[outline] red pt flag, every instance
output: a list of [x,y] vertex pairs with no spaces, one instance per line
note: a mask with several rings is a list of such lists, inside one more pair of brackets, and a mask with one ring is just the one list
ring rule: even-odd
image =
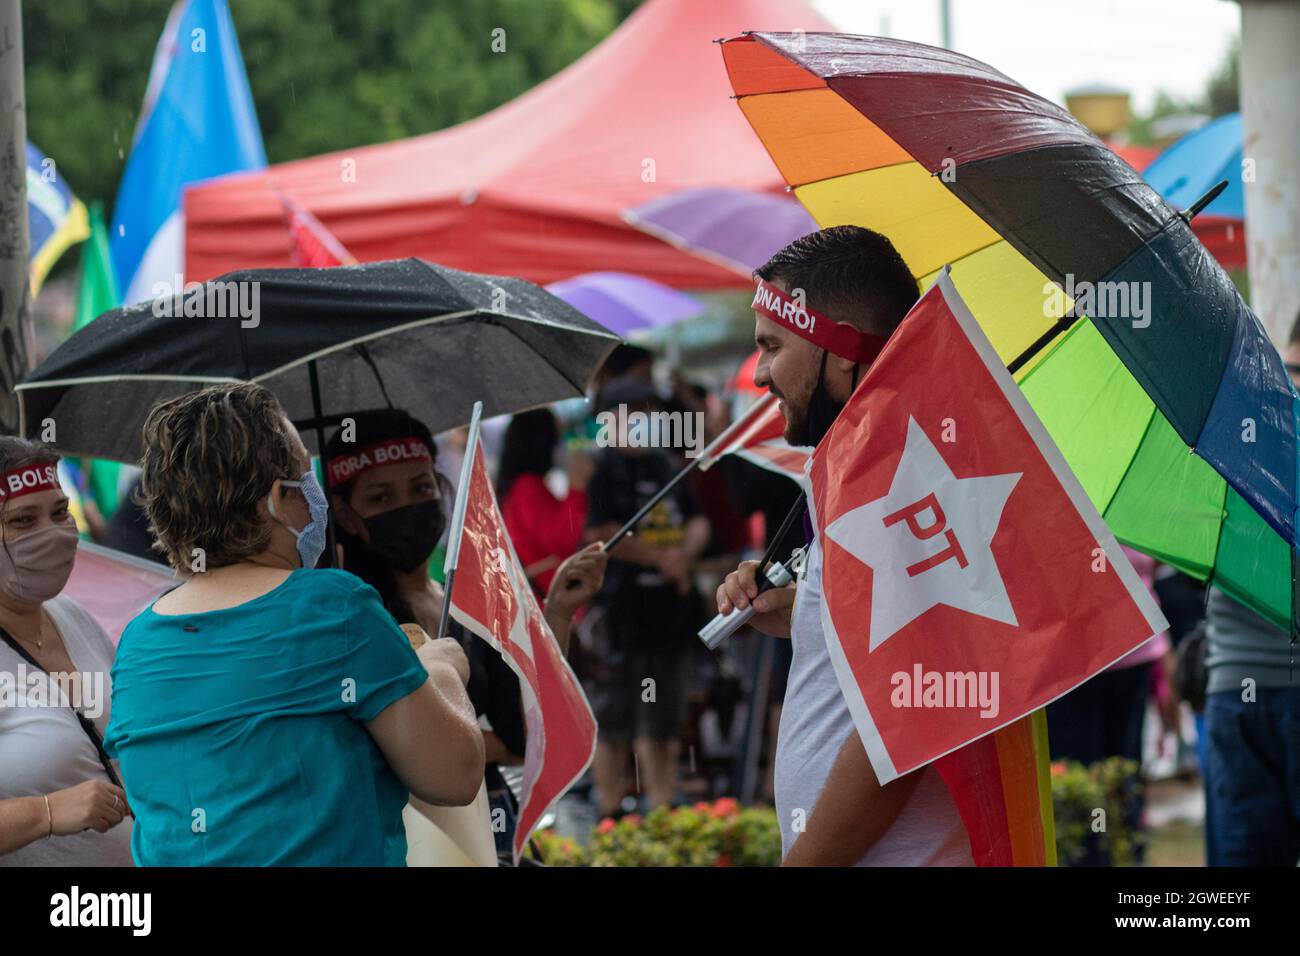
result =
[[811,502],[823,556],[823,624],[840,685],[877,776],[884,783],[1038,710],[1133,650],[1167,625],[1154,602],[945,273],[914,306],[814,453],[810,470]]
[[451,592],[451,617],[498,650],[520,680],[527,739],[519,818],[514,840],[515,861],[543,815],[588,768],[596,747],[597,724],[584,693],[549,628],[508,537],[480,445],[474,441],[468,486],[461,491],[465,498],[465,516]]

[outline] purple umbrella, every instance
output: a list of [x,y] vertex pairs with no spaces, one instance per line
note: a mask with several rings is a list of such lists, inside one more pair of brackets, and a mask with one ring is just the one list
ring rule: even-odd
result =
[[624,212],[623,218],[631,225],[672,244],[748,276],[774,253],[793,240],[818,229],[817,224],[799,202],[789,197],[729,188],[696,188],[673,193]]
[[546,290],[623,338],[638,330],[661,327],[702,314],[707,309],[699,300],[657,282],[627,273],[615,272],[591,272],[548,285]]

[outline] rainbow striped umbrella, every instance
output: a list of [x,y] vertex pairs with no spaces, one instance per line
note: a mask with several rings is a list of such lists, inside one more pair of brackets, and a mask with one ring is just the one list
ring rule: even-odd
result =
[[821,227],[857,223],[889,236],[924,287],[949,263],[955,283],[1118,539],[1216,586],[1286,628],[1292,621],[1297,488],[1297,396],[1262,326],[1181,216],[1132,169],[1065,111],[978,61],[941,49],[896,40],[835,34],[750,33],[721,43],[737,102],[793,191]]

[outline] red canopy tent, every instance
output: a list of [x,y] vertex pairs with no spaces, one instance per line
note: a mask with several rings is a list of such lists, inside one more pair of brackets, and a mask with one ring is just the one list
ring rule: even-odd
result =
[[780,191],[784,185],[768,155],[730,99],[731,89],[713,40],[750,29],[818,31],[831,27],[803,0],[647,0],[616,31],[579,61],[512,101],[474,120],[431,134],[276,165],[258,173],[234,175],[186,191],[186,278],[200,281],[237,268],[291,265],[282,205],[271,183],[312,212],[360,262],[417,255],[455,268],[517,276],[543,284],[594,270],[628,271],[680,288],[729,287],[748,284],[744,277],[679,250],[622,222],[620,212],[678,190],[711,186]]

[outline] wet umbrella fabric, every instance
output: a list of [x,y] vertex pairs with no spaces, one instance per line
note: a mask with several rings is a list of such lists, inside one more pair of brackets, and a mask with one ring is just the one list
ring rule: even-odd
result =
[[227,274],[181,294],[106,313],[71,337],[25,378],[19,389],[24,433],[39,439],[50,423],[60,452],[135,462],[141,454],[141,425],[155,403],[217,382],[254,381],[273,391],[313,452],[318,440],[313,425],[363,410],[393,406],[409,410],[435,433],[466,423],[473,401],[482,399],[488,417],[579,395],[619,337],[536,286],[522,280],[459,272],[415,258],[330,269],[247,270]]
[[[888,235],[924,288],[950,263],[953,281],[1116,536],[1125,543],[1212,583],[1285,627],[1292,619],[1297,493],[1297,397],[1262,326],[1180,215],[1131,168],[1065,111],[981,62],[946,50],[896,40],[835,34],[752,34],[725,41],[721,48],[737,101],[795,194],[822,227],[854,223]],[[1142,297],[1115,309],[1121,294]]]

